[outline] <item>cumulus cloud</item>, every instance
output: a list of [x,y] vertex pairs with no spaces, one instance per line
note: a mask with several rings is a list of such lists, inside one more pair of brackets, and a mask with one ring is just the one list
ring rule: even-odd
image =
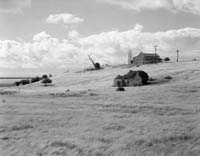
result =
[[200,29],[192,28],[187,28],[176,30],[170,30],[163,32],[158,32],[154,33],[138,31],[138,27],[142,27],[143,26],[136,25],[132,30],[124,31],[125,32],[114,31],[90,36],[82,39],[82,44],[85,47],[92,47],[93,51],[95,51],[97,56],[101,57],[109,62],[112,57],[112,63],[116,63],[123,59],[126,60],[128,49],[132,50],[133,55],[137,55],[141,51],[145,52],[149,52],[153,53],[154,51],[153,46],[159,44],[159,54],[162,56],[175,56],[176,49],[180,49],[185,57],[191,54],[191,51],[195,49],[199,49],[200,43],[199,38],[200,40]]
[[33,38],[34,41],[41,41],[45,39],[47,39],[51,36],[45,32],[41,32],[39,33],[34,35]]
[[158,9],[166,9],[175,12],[179,11],[191,13],[195,14],[200,15],[200,1],[198,0],[102,0],[105,2],[115,5],[117,5],[123,8],[127,9],[131,9],[136,11],[140,11],[143,9],[147,9],[151,10]]
[[17,13],[22,11],[22,9],[27,8],[31,6],[31,0],[0,0],[0,13]]
[[57,68],[64,67],[73,68],[78,67],[82,67],[90,65],[90,62],[88,61],[87,54],[92,54],[96,61],[98,61],[103,64],[104,63],[112,64],[127,63],[127,54],[129,50],[132,50],[133,55],[137,55],[141,51],[154,53],[153,45],[158,44],[159,46],[158,53],[163,57],[167,56],[176,58],[176,49],[179,49],[182,57],[188,57],[188,59],[194,59],[190,57],[195,57],[194,54],[200,56],[200,29],[190,27],[176,30],[171,30],[160,32],[151,33],[149,32],[143,32],[143,25],[136,24],[131,30],[123,31],[122,32],[118,31],[103,32],[103,33],[91,35],[86,37],[82,37],[76,30],[69,32],[68,38],[61,40],[53,37],[45,32],[43,32],[36,34],[31,42],[26,42],[22,43],[20,42],[7,40],[3,41],[0,41],[0,66],[23,67],[51,67],[55,69]]
[[82,22],[85,20],[81,18],[76,16],[77,15],[75,15],[68,13],[63,13],[61,14],[50,14],[46,20],[47,23],[54,24],[59,24],[57,23],[61,22],[68,25],[81,23]]

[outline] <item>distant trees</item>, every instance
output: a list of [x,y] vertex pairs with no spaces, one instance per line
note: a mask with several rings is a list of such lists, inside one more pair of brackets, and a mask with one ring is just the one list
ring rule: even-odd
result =
[[34,83],[40,81],[41,79],[41,78],[37,76],[31,79],[31,83]]
[[23,79],[25,80],[22,80],[14,82],[14,86],[15,84],[16,86],[29,84],[31,82],[27,79]]
[[170,58],[169,57],[165,57],[164,60],[166,62],[170,61]]
[[42,77],[42,79],[44,79],[48,78],[48,77],[45,73]]
[[52,80],[48,78],[44,78],[46,79],[43,79],[41,83],[45,84],[44,85],[44,86],[48,86],[46,85],[52,83]]
[[[44,74],[43,76],[42,74],[42,77],[37,76],[30,79],[25,79],[18,81],[14,82],[14,85],[19,86],[20,85],[24,85],[37,82],[41,80],[43,80],[47,81],[47,83],[51,82],[48,80],[44,80],[47,79],[48,79],[48,75]],[[49,77],[52,77],[51,73],[50,75],[49,73]]]

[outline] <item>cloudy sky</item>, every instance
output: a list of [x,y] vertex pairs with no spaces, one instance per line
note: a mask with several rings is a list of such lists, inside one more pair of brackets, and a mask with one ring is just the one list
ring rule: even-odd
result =
[[162,58],[168,56],[173,60],[176,55],[176,49],[180,50],[181,59],[187,59],[200,58],[200,0],[0,0],[0,69],[24,70],[29,69],[39,70],[43,69],[56,70],[69,69],[82,67],[87,67],[90,63],[86,55],[90,54],[94,59],[102,64],[106,63],[111,64],[127,63],[127,54],[130,49],[135,56],[141,51],[146,52],[154,52],[153,45],[159,45],[158,51]]

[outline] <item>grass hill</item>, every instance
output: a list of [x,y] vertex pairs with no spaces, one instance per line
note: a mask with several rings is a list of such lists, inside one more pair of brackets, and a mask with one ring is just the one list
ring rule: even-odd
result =
[[[131,67],[124,65],[112,67],[108,67],[102,70],[86,72],[68,73],[52,77],[53,82],[52,86],[45,87],[40,83],[23,86],[18,89],[16,87],[3,89],[1,91],[0,113],[1,117],[0,128],[0,154],[8,156],[14,155],[17,156],[25,155],[29,156],[49,156],[53,155],[66,156],[144,156],[195,156],[199,155],[200,149],[200,68],[200,62],[194,61],[192,62],[168,63],[154,64],[137,67]],[[139,87],[127,87],[125,92],[116,92],[112,86],[114,77],[119,74],[125,74],[130,70],[143,70],[148,73],[150,77],[157,80],[157,83]],[[173,77],[168,81],[163,81],[166,76]]]

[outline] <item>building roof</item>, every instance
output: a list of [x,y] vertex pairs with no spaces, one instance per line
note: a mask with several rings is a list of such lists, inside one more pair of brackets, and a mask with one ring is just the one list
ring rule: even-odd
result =
[[158,54],[152,53],[145,53],[141,52],[140,54],[142,54],[146,56],[160,56]]
[[156,57],[154,56],[159,57],[159,55],[154,53],[144,53],[142,52],[140,53],[136,56],[134,57],[140,56],[138,55],[150,56],[154,57]]
[[161,57],[157,54],[153,53],[145,53],[141,52],[136,56],[132,58],[134,58],[138,57],[140,55],[148,56],[153,57]]

